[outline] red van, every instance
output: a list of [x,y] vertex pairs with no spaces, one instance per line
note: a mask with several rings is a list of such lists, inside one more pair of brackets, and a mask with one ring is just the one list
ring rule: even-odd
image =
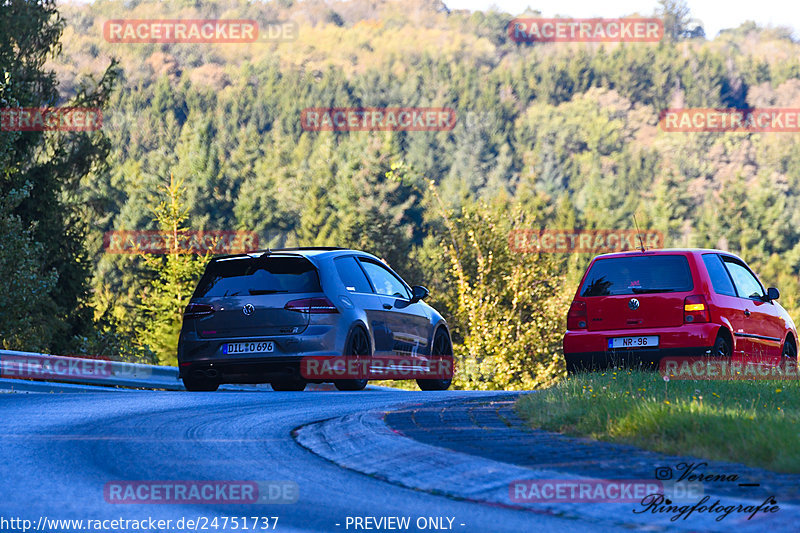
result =
[[594,257],[583,277],[569,310],[563,345],[568,373],[620,364],[654,366],[664,357],[697,356],[733,357],[778,364],[783,358],[797,360],[797,332],[792,319],[777,301],[780,292],[775,288],[765,289],[759,279],[741,258],[723,251],[707,249],[664,249],[606,254]]

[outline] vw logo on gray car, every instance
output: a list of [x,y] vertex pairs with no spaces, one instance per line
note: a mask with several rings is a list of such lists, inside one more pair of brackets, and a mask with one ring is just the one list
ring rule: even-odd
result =
[[242,308],[244,315],[248,316],[252,315],[255,311],[255,309],[253,305],[248,303]]
[[628,307],[632,310],[636,310],[640,307],[640,303],[638,299],[634,298],[631,298],[628,303]]

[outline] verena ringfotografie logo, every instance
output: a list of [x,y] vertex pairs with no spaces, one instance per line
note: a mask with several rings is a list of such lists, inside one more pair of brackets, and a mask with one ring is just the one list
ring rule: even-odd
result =
[[181,253],[191,253],[203,255],[207,253],[216,254],[241,253],[258,249],[259,239],[256,233],[249,231],[224,231],[220,230],[198,231],[183,231],[176,234],[169,232],[154,230],[144,230],[140,231],[109,231],[104,234],[104,249],[106,253],[123,254],[167,254],[174,248]]
[[455,111],[451,108],[380,107],[365,107],[361,108],[306,108],[301,111],[301,127],[307,131],[438,131],[451,130],[455,127],[457,119]]
[[551,503],[555,502],[566,503],[640,503],[649,496],[666,495],[674,500],[697,498],[703,495],[703,483],[690,483],[686,482],[676,483],[653,480],[636,479],[530,479],[528,480],[515,480],[509,486],[509,499],[515,503]]
[[795,380],[800,379],[800,367],[796,360],[767,361],[756,358],[752,360],[707,358],[703,357],[665,357],[659,361],[659,370],[664,379],[687,380]]
[[691,109],[669,109],[661,111],[659,119],[659,126],[662,131],[671,132],[737,132],[752,133],[775,132],[788,132],[795,133],[800,132],[800,108],[756,108],[746,109],[724,108],[693,108]]
[[680,520],[685,520],[694,514],[715,516],[714,520],[719,523],[733,513],[747,515],[745,520],[750,520],[755,517],[762,518],[758,513],[767,515],[778,512],[780,509],[774,496],[768,496],[759,505],[738,503],[725,505],[718,498],[712,502],[710,496],[704,496],[692,505],[674,505],[674,501],[662,495],[648,495],[640,504],[641,508],[632,510],[635,514],[670,515],[670,522],[676,522]]
[[301,361],[301,375],[308,380],[321,379],[327,380],[344,379],[398,380],[411,379],[452,379],[454,371],[452,357],[446,356],[412,356],[406,357],[373,355],[368,357],[354,355],[352,356],[332,357],[314,356],[304,357]]
[[[778,512],[780,508],[774,495],[768,496],[757,506],[752,503],[747,505],[739,504],[724,504],[718,499],[712,502],[710,496],[704,496],[690,505],[675,505],[678,495],[674,490],[660,494],[652,494],[645,497],[640,503],[640,508],[632,510],[636,514],[670,514],[670,521],[685,520],[694,513],[712,515],[716,515],[715,521],[720,522],[733,513],[747,514],[746,520],[750,520],[760,513],[769,514]],[[736,484],[740,487],[760,486],[760,483],[738,483],[739,475],[733,472],[710,472],[705,469],[709,466],[707,462],[681,462],[676,465],[674,472],[671,466],[659,466],[655,468],[655,477],[668,487],[690,486],[699,487],[699,492],[693,491],[692,495],[685,495],[688,500],[695,499],[702,495],[703,483],[725,484],[724,483]],[[679,476],[675,483],[665,480],[671,480],[677,472]]]
[[640,249],[641,245],[648,249],[664,247],[664,238],[662,232],[655,230],[644,230],[640,231],[627,229],[619,230],[580,230],[514,229],[509,234],[509,249],[516,253],[578,253],[597,254]]
[[508,36],[517,43],[561,42],[658,42],[663,38],[664,34],[663,20],[656,18],[624,18],[610,19],[600,18],[580,19],[558,18],[517,18],[508,23]]
[[274,41],[287,41],[296,40],[298,33],[298,25],[294,21],[278,22],[261,25],[256,21],[247,19],[187,19],[183,20],[169,19],[117,19],[105,21],[103,29],[104,38],[109,43],[248,43]]
[[92,131],[99,130],[102,126],[102,111],[98,108],[64,107],[41,107],[39,108],[0,108],[0,131]]
[[293,504],[299,499],[299,485],[293,481],[218,481],[145,480],[141,481],[114,481],[106,483],[103,490],[105,502],[111,504],[282,504]]

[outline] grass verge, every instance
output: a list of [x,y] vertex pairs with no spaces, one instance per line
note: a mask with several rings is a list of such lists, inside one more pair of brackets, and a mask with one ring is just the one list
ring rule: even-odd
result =
[[654,451],[736,462],[780,472],[800,473],[800,381],[665,381],[660,374],[625,370],[581,374],[564,380],[549,389],[523,396],[516,404],[517,413],[533,427],[606,441],[629,444]]

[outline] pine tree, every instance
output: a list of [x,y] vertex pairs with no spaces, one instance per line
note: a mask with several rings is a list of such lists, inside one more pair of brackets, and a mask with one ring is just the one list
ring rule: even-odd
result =
[[182,322],[182,314],[200,277],[209,258],[209,254],[198,256],[180,245],[179,234],[187,230],[185,223],[189,217],[189,210],[185,202],[185,191],[183,180],[176,180],[171,176],[169,185],[163,189],[166,198],[152,211],[167,244],[168,252],[165,257],[153,258],[144,256],[152,281],[141,293],[138,309],[143,323],[139,342],[149,347],[156,353],[161,364],[176,365],[178,337]]

